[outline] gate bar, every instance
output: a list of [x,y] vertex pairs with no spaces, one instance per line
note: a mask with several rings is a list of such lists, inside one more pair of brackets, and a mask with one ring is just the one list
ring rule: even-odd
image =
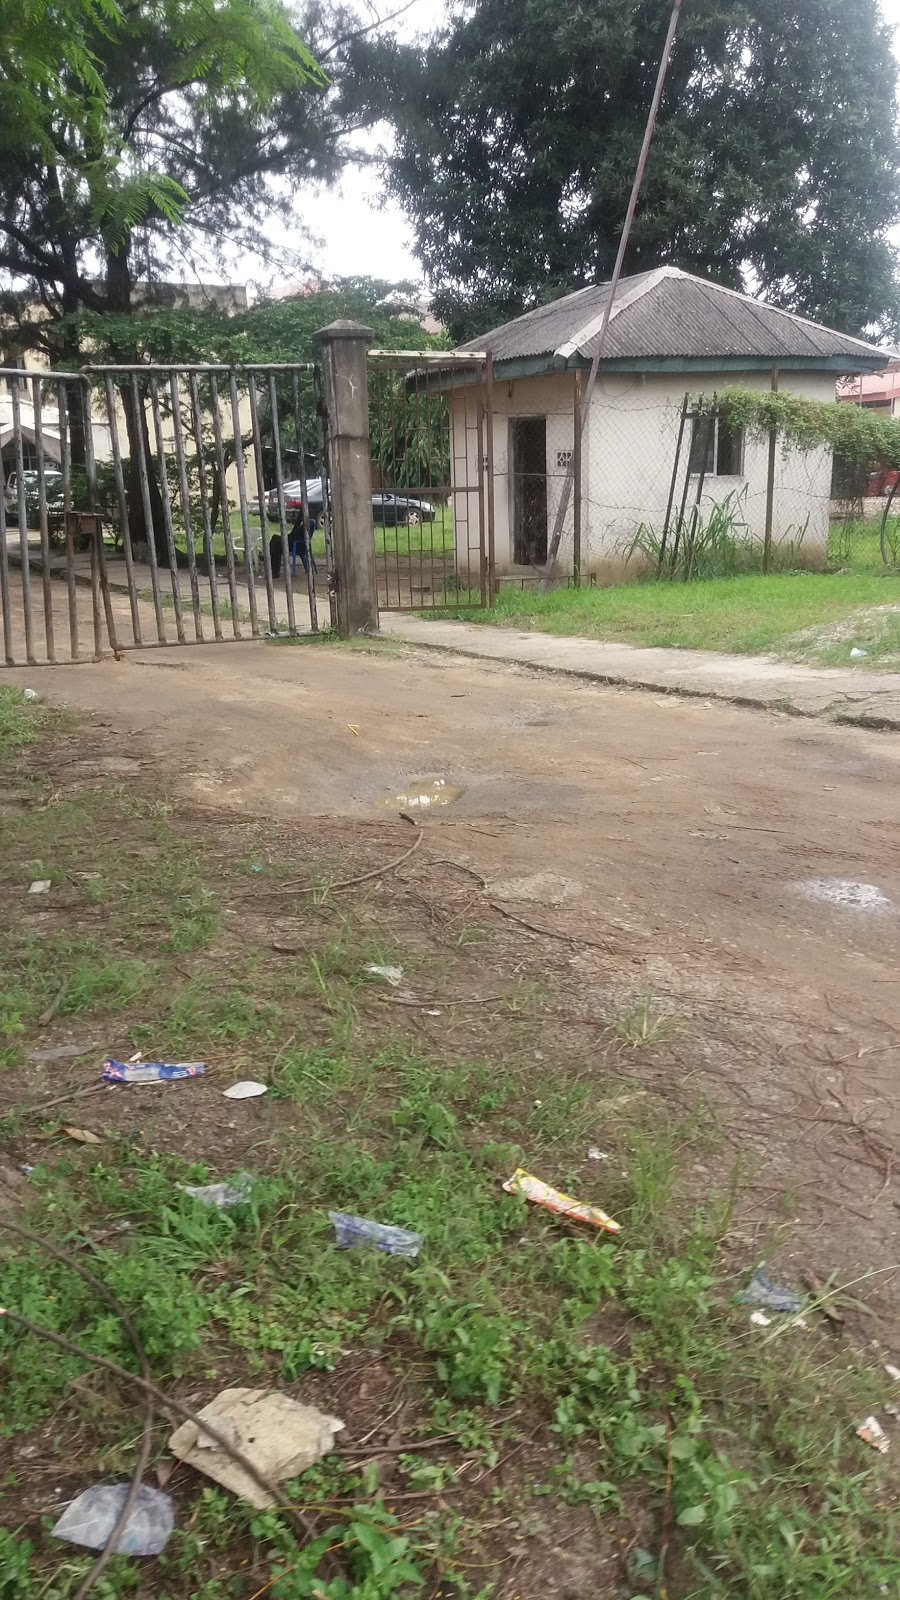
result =
[[202,435],[201,409],[197,374],[193,372],[189,375],[192,427],[197,455],[198,476],[204,544],[215,637],[216,641],[223,641],[223,635],[218,600],[218,590],[210,512],[208,499],[207,478]]
[[159,644],[168,644],[164,621],[159,583],[155,535],[150,497],[148,471],[143,436],[146,419],[135,373],[133,371],[130,390],[136,437],[138,471],[144,515],[146,542],[151,575],[151,581]]
[[4,467],[0,457],[0,614],[2,621],[5,664],[9,666],[15,665],[15,659],[12,652],[12,633],[10,600],[6,510],[5,500],[6,478]]
[[185,643],[185,636],[179,577],[169,490],[167,462],[163,440],[157,380],[155,376],[151,376],[149,382],[150,397],[159,474],[159,487],[162,504],[170,571],[170,576],[178,643]]
[[302,534],[306,559],[306,571],[311,633],[318,633],[317,605],[315,587],[315,577],[311,544],[310,521],[301,411],[298,374],[294,372],[292,380],[292,391],[295,432],[298,451],[301,489]]
[[129,521],[127,496],[125,489],[115,398],[112,377],[108,374],[105,379],[105,390],[109,423],[114,478],[121,522],[123,546],[132,622],[133,642],[139,646],[143,644],[140,617],[140,611],[134,576],[133,554]]
[[237,473],[240,514],[244,543],[244,565],[247,579],[248,597],[251,621],[251,633],[253,638],[259,638],[259,625],[254,568],[254,552],[252,547],[247,504],[243,439],[240,423],[236,378],[232,372],[229,382],[233,434],[235,447],[235,464]]
[[45,643],[48,661],[54,664],[56,660],[52,605],[49,534],[43,435],[40,380],[33,378],[32,383],[33,426],[38,476],[38,514],[41,549],[42,581]]
[[270,372],[268,378],[271,415],[278,510],[278,514],[282,545],[282,570],[284,575],[289,627],[289,632],[293,634],[297,633],[290,562],[289,541],[287,531],[281,456],[277,396],[274,372]]
[[215,458],[215,469],[219,484],[219,509],[222,520],[226,559],[227,575],[232,615],[232,628],[235,640],[241,640],[240,611],[237,590],[234,550],[231,529],[220,412],[220,398],[215,373],[211,371],[209,377]]
[[181,414],[181,404],[175,372],[170,373],[170,394],[179,490],[186,541],[195,640],[200,643],[204,640],[195,547],[190,507],[190,498],[186,464],[185,443]]
[[[108,580],[102,524],[100,513],[98,486],[92,427],[92,406],[90,386],[87,379],[82,379],[82,409],[86,424],[84,428],[84,450],[87,487],[88,513],[93,513],[94,529],[91,539],[92,590],[95,564],[106,618],[108,641],[115,655],[119,653],[119,648]],[[94,599],[95,628],[95,644],[97,651],[97,659],[102,659],[102,637],[99,625],[99,606]]]
[[264,459],[258,408],[258,399],[255,374],[250,372],[248,387],[256,475],[259,492],[259,506],[261,537],[261,553],[269,616],[270,632],[274,634],[278,633],[278,622],[271,565],[271,553],[269,547],[267,492],[265,488]]
[[58,411],[60,426],[61,465],[63,480],[63,515],[66,561],[66,577],[69,623],[71,660],[76,661],[80,659],[77,610],[71,474],[71,457],[69,435],[69,408],[65,382],[59,381],[57,388]]
[[24,457],[22,445],[20,398],[18,380],[11,387],[12,413],[16,475],[17,506],[21,572],[21,580],[27,665],[36,664],[34,652],[33,626],[31,612],[30,573],[27,533],[27,515],[24,478]]

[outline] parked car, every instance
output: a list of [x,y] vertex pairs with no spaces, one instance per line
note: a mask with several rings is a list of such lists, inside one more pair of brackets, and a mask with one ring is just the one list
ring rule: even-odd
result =
[[[390,526],[404,525],[415,526],[424,521],[435,521],[435,507],[428,501],[419,497],[400,495],[379,490],[372,493],[372,514],[374,524]],[[285,512],[293,518],[302,507],[302,481],[292,480],[283,485]],[[324,508],[324,491],[321,477],[307,480],[307,497],[311,516],[320,518]],[[278,515],[278,495],[276,490],[269,490],[266,496],[266,514],[270,517]]]
[[[39,514],[39,473],[35,470],[25,470],[23,474],[27,526],[37,526]],[[53,469],[46,469],[44,475],[46,503],[49,515],[61,512],[63,508],[63,474]],[[4,501],[7,525],[18,526],[18,492],[17,473],[12,473],[5,484]]]

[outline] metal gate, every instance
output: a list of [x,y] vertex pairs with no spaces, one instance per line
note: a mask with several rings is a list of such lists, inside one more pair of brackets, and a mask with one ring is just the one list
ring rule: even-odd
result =
[[370,350],[368,364],[372,503],[379,607],[390,611],[489,606],[493,604],[494,537],[492,368],[490,355]]
[[5,666],[99,659],[105,651],[317,632],[320,602],[332,591],[328,484],[324,456],[324,417],[316,367],[270,363],[250,366],[96,366],[69,373],[0,368],[0,624]]

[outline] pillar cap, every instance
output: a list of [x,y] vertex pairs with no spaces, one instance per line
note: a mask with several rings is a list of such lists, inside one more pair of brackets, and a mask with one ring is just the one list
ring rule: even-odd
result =
[[337,319],[325,327],[315,332],[313,336],[317,342],[324,342],[342,339],[350,339],[370,341],[374,338],[374,331],[369,327],[356,321],[345,319]]

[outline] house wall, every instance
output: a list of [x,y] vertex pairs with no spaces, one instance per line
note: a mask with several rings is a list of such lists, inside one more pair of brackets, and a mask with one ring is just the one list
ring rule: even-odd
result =
[[[627,552],[641,523],[661,532],[672,479],[684,392],[712,394],[726,384],[768,390],[771,381],[767,372],[692,374],[605,374],[597,380],[582,448],[582,571],[609,582],[625,575]],[[548,521],[551,532],[564,480],[566,455],[574,442],[574,374],[565,372],[494,382],[494,488],[496,569],[499,575],[526,575],[534,570],[513,560],[513,482],[510,421],[517,417],[546,416]],[[832,460],[827,450],[785,452],[780,445],[776,454],[773,540],[792,543],[794,558],[812,566],[823,564],[827,550]],[[761,540],[764,535],[768,457],[767,439],[746,437],[740,476],[706,476],[700,513],[727,502],[748,537]],[[834,379],[826,373],[781,373],[780,388],[820,400],[834,400]],[[471,442],[456,455],[464,399],[453,396],[454,469],[476,470]],[[574,518],[571,503],[564,522],[560,552],[560,571],[572,571]],[[675,510],[680,507],[687,472],[690,423],[685,432],[676,487]],[[478,545],[470,526],[466,526],[457,543],[458,562],[464,570],[470,547]],[[697,477],[688,482],[688,507],[695,502]]]

